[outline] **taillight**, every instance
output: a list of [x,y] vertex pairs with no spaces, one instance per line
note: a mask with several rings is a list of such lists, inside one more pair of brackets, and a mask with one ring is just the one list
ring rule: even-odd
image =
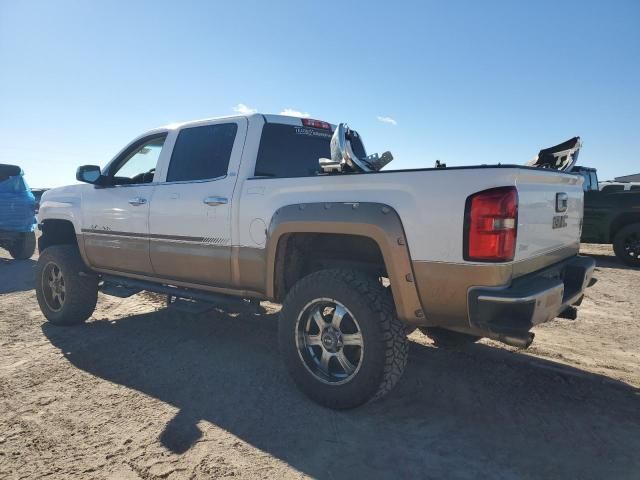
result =
[[331,130],[331,125],[328,123],[323,121],[306,118],[302,118],[302,123],[304,126],[322,129]]
[[514,260],[517,232],[518,210],[518,195],[515,187],[501,187],[479,192],[467,198],[465,212],[464,245],[464,259],[471,261],[499,262]]

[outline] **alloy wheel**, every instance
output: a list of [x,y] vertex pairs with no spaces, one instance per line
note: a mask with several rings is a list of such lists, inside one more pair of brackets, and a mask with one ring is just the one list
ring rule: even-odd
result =
[[351,380],[358,372],[362,363],[364,348],[363,336],[360,327],[356,318],[343,304],[333,299],[319,298],[307,304],[298,317],[296,325],[296,345],[301,359],[306,368],[319,380],[332,385],[343,384]]
[[42,278],[42,289],[47,306],[54,311],[60,311],[62,308],[66,299],[66,287],[64,277],[59,266],[52,262],[50,262],[44,267]]

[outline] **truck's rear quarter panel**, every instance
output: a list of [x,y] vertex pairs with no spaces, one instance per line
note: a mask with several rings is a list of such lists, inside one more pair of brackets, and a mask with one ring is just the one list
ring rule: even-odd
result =
[[[386,204],[394,209],[401,219],[406,236],[416,283],[400,287],[415,289],[425,310],[427,321],[442,325],[454,325],[467,320],[467,291],[474,286],[507,286],[513,278],[545,267],[577,253],[582,205],[580,177],[518,167],[470,168],[384,172],[372,174],[337,175],[295,178],[247,179],[237,191],[241,198],[238,214],[238,239],[241,246],[261,248],[270,240],[252,233],[250,225],[260,219],[268,226],[274,213],[286,205],[325,202],[369,202]],[[465,204],[469,195],[488,189],[505,186],[517,186],[519,198],[518,239],[514,261],[494,264],[489,263],[467,262],[463,259]],[[566,193],[568,197],[566,227],[552,229],[557,193]]]
[[[454,169],[405,171],[364,174],[272,179],[247,179],[238,193],[242,199],[238,218],[243,220],[239,224],[238,239],[240,245],[259,247],[251,236],[250,224],[253,219],[263,219],[267,225],[276,210],[287,205],[302,203],[327,202],[372,202],[386,204],[395,209],[401,217],[407,237],[412,260],[457,263],[463,263],[463,238],[465,203],[468,196],[479,191],[502,186],[517,186],[520,199],[520,215],[518,223],[518,242],[515,261],[525,260],[576,243],[579,237],[582,197],[579,177],[529,169],[504,167],[498,168],[479,167]],[[566,227],[552,231],[556,191],[569,194],[569,208]]]

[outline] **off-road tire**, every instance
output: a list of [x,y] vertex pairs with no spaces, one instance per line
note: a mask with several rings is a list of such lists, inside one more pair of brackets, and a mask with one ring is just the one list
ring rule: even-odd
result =
[[430,338],[433,342],[435,346],[442,347],[461,347],[475,343],[483,337],[481,337],[467,334],[436,327],[420,327],[421,332]]
[[14,259],[19,260],[24,260],[28,259],[32,257],[35,251],[36,243],[35,232],[26,232],[20,234],[19,239],[14,242],[9,246],[8,250],[10,254]]
[[[376,278],[357,271],[341,269],[331,269],[315,272],[305,277],[295,284],[286,297],[279,318],[279,346],[286,366],[298,387],[313,401],[332,409],[350,409],[380,398],[391,390],[403,374],[408,354],[408,344],[405,327],[397,318],[392,297]],[[359,322],[364,346],[359,370],[346,383],[335,385],[324,383],[316,378],[307,368],[299,352],[296,341],[298,319],[307,305],[319,298],[335,299],[346,307]]]
[[[36,294],[40,309],[49,322],[55,325],[74,325],[83,323],[93,314],[97,302],[98,284],[98,277],[86,267],[76,246],[72,245],[56,245],[47,248],[39,255],[36,271]],[[45,270],[52,264],[58,267],[64,280],[66,294],[65,299],[58,311],[51,308],[45,297],[45,291],[48,280],[45,276]]]
[[636,256],[632,256],[626,249],[629,238],[635,236],[636,241],[640,241],[640,223],[635,223],[626,226],[616,233],[613,242],[613,247],[616,257],[625,264],[634,267],[640,267],[640,253],[636,248]]

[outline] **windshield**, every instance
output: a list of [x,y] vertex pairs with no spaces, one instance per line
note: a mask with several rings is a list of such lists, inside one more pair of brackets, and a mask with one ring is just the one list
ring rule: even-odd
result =
[[[319,172],[319,158],[331,158],[330,144],[332,132],[328,130],[284,124],[266,123],[263,128],[255,169],[255,176],[281,177],[283,178],[313,176]],[[359,137],[352,141],[352,147],[356,155],[361,158],[365,156],[365,150]]]
[[13,176],[0,181],[0,193],[20,193],[25,192],[28,188],[24,179],[21,174],[17,176]]

